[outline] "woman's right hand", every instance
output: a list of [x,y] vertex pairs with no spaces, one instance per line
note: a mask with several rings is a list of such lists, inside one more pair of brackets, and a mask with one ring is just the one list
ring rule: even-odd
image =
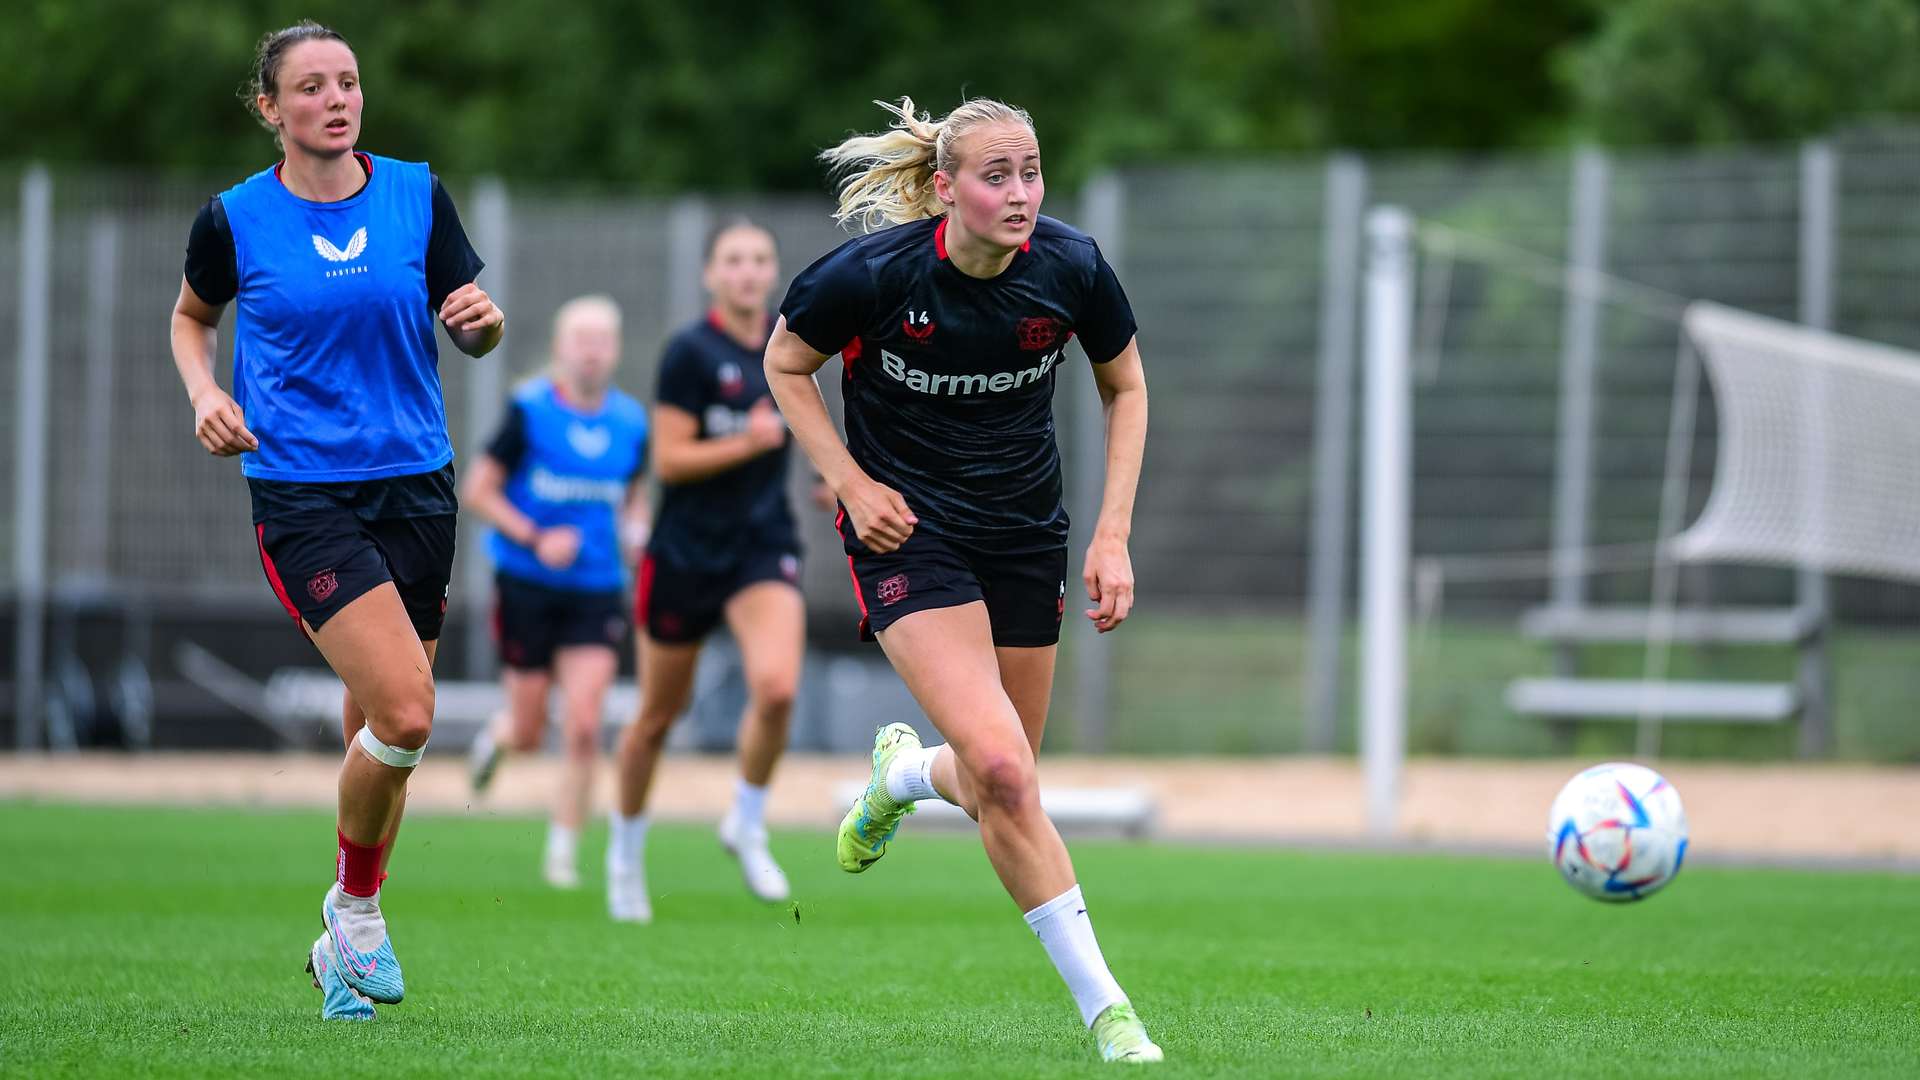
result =
[[258,441],[245,425],[242,411],[230,395],[215,386],[204,391],[194,400],[196,437],[213,456],[227,457],[258,450]]
[[770,398],[761,398],[748,410],[746,432],[752,445],[758,450],[764,452],[779,449],[785,445],[788,433],[786,425]]
[[578,529],[571,526],[557,526],[543,529],[537,533],[532,549],[537,559],[546,567],[553,570],[565,570],[573,564],[580,549],[581,535]]
[[857,538],[874,553],[883,554],[897,550],[910,536],[918,520],[897,491],[870,479],[862,478],[849,484],[846,490],[839,493],[840,500],[853,524]]

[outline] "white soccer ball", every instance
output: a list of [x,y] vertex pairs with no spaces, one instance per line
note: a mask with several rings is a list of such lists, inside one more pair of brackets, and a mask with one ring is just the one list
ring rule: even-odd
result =
[[1607,763],[1584,770],[1565,785],[1552,804],[1547,831],[1549,857],[1573,889],[1598,900],[1619,902],[1643,899],[1665,886],[1679,872],[1688,846],[1688,824],[1678,791],[1654,770],[1630,763]]

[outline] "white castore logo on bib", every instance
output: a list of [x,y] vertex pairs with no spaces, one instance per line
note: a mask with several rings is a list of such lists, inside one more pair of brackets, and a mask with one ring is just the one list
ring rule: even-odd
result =
[[368,229],[363,226],[352,234],[344,248],[337,247],[328,239],[317,234],[311,235],[315,250],[323,258],[330,262],[341,263],[357,259],[366,249],[368,241]]

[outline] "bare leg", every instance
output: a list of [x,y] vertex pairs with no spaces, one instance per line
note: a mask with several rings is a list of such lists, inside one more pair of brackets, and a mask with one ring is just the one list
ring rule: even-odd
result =
[[590,804],[605,698],[617,672],[618,656],[614,650],[595,645],[565,647],[555,653],[553,669],[561,690],[564,741],[562,778],[554,797],[553,820],[557,825],[576,831],[581,827]]
[[655,641],[642,634],[637,647],[641,700],[637,718],[621,735],[616,760],[619,783],[617,807],[620,814],[630,817],[643,812],[668,730],[689,702],[700,644],[672,644]]
[[[348,688],[357,718],[382,742],[401,751],[424,746],[431,732],[434,703],[431,657],[414,632],[395,588],[388,582],[349,603],[312,636],[317,647]],[[394,767],[375,760],[350,744],[340,775],[338,829],[352,844],[376,847],[397,827],[410,769]],[[356,717],[342,717],[357,732]]]
[[739,645],[749,694],[738,735],[741,775],[749,784],[765,787],[787,743],[790,717],[804,656],[804,609],[800,592],[786,583],[767,581],[748,587],[729,599],[725,611],[729,627]]
[[[343,741],[347,750],[352,751],[353,741],[367,721],[366,715],[355,700],[352,692],[349,688],[343,695]],[[391,856],[399,827],[404,815],[405,798],[404,792],[381,842],[382,855],[380,875],[384,880],[387,862]],[[421,643],[431,667],[437,656],[437,639]]]
[[1033,748],[1019,712],[1003,686],[984,603],[917,612],[903,617],[880,635],[883,649],[925,712],[950,745],[964,780],[957,784],[970,792],[986,852],[1006,890],[1025,912],[1063,894],[1074,885],[1075,877],[1068,853],[1056,830],[1040,809]]
[[[995,647],[1001,684],[1018,713],[1030,747],[1036,758],[1039,753],[1048,716],[1058,646],[1034,648]],[[941,747],[934,760],[930,773],[934,786],[946,800],[959,806],[978,821],[977,803],[971,782],[960,768],[958,758],[950,745]]]

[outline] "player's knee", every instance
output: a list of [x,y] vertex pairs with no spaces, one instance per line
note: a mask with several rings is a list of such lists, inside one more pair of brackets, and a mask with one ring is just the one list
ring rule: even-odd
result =
[[381,715],[370,718],[375,734],[381,741],[397,749],[414,750],[424,746],[431,735],[435,700],[430,689],[424,695],[416,695],[396,703],[381,711]]
[[663,747],[675,717],[674,713],[643,711],[634,724],[635,738],[648,748],[656,752]]
[[784,672],[775,674],[762,674],[754,676],[749,683],[749,697],[763,719],[783,724],[793,708],[797,692],[797,678],[791,673]]
[[512,730],[509,744],[512,751],[519,754],[529,754],[537,752],[541,747],[544,724],[532,723],[516,723]]
[[973,779],[976,803],[980,809],[996,813],[1019,813],[1037,805],[1037,779],[1031,755],[1011,747],[1004,749],[994,749],[978,754],[969,769]]
[[599,749],[599,718],[596,712],[592,717],[580,717],[566,726],[564,733],[564,742],[566,751],[569,755],[577,757],[592,757]]

